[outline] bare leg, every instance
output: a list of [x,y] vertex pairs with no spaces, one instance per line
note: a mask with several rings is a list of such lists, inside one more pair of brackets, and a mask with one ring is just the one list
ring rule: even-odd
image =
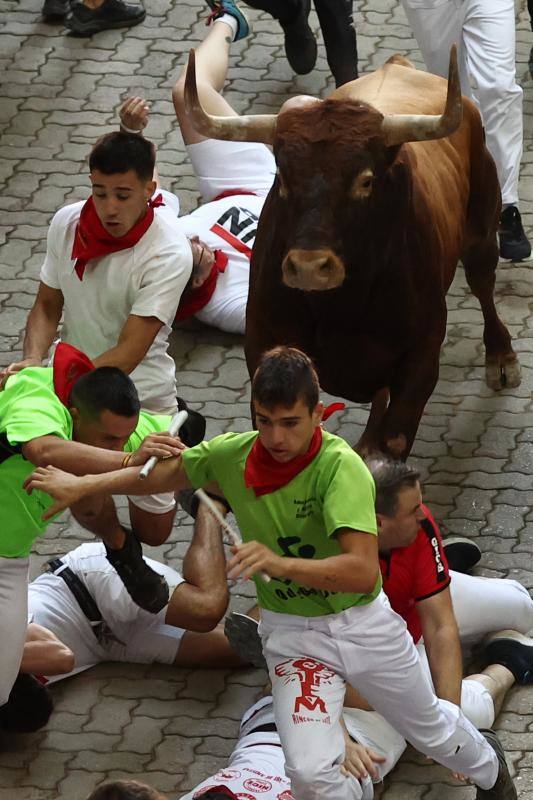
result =
[[183,562],[183,574],[185,581],[176,588],[171,596],[166,615],[165,622],[170,625],[198,632],[212,631],[220,621],[226,610],[229,599],[226,576],[226,563],[220,527],[218,523],[208,511],[200,506],[197,516],[192,541]]
[[514,676],[504,665],[494,664],[487,667],[482,673],[468,676],[468,680],[474,680],[482,684],[488,691],[493,701],[495,717],[496,718],[500,712],[504,700],[507,693],[515,682]]
[[[233,116],[237,113],[221,95],[227,74],[229,62],[229,52],[233,37],[233,32],[231,27],[222,22],[214,22],[205,39],[195,51],[196,63],[196,76],[199,98],[204,108],[208,113],[223,116]],[[185,110],[183,97],[185,72],[184,67],[174,87],[172,95],[177,118],[179,123],[183,139],[186,145],[200,142],[206,139],[191,126]]]
[[215,668],[229,668],[246,666],[246,664],[231,647],[224,633],[222,626],[217,626],[213,631],[205,633],[186,632],[183,637],[174,661],[174,665],[184,667]]

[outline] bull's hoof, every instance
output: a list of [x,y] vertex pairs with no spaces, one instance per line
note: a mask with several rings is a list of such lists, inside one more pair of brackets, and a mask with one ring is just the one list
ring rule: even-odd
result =
[[512,354],[511,356],[507,356],[491,357],[486,359],[486,382],[488,387],[496,391],[500,391],[501,389],[518,387],[521,382],[521,370],[519,361],[516,355]]

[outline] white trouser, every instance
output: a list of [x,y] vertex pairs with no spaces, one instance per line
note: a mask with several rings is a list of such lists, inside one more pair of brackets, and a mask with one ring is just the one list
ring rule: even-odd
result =
[[435,696],[421,666],[417,651],[402,619],[391,610],[383,591],[370,605],[353,607],[341,613],[309,618],[263,611],[260,630],[273,689],[276,721],[286,759],[286,774],[290,778],[294,800],[359,800],[363,795],[362,785],[352,777],[344,777],[340,769],[344,756],[344,742],[339,720],[342,709],[346,681],[353,685],[396,730],[424,754],[453,770],[466,775],[482,788],[487,789],[494,785],[499,770],[493,749],[456,706]]
[[507,579],[497,579],[466,575],[452,571],[450,588],[452,601],[462,643],[469,645],[479,641],[487,634],[510,628],[525,634],[533,628],[533,602],[526,588],[516,581]]
[[462,92],[476,101],[480,109],[485,127],[487,146],[496,164],[504,204],[516,204],[518,200],[518,183],[523,141],[522,90],[516,82],[515,51],[515,11],[514,0],[401,0],[426,65],[429,71],[447,77],[450,47],[454,43],[458,44]]
[[6,703],[19,671],[26,636],[27,622],[27,590],[29,562],[29,558],[8,558],[0,557],[0,671],[0,706]]

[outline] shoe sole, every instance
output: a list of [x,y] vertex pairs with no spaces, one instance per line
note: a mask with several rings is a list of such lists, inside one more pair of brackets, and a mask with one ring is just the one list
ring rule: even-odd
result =
[[106,30],[132,27],[143,22],[146,16],[146,11],[141,16],[130,21],[116,21],[106,24],[102,24],[93,22],[85,23],[76,22],[73,26],[72,20],[67,20],[65,24],[67,28],[73,35],[87,37]]
[[450,569],[457,572],[466,572],[480,561],[482,554],[481,550],[477,544],[463,537],[448,537],[443,540],[443,546],[445,554],[448,560],[453,560],[453,556],[448,553],[448,548],[455,546],[464,550],[458,552],[458,560],[464,560],[459,570],[457,566],[450,565]]
[[484,645],[486,646],[494,642],[507,641],[516,642],[526,647],[533,648],[533,638],[532,638],[513,630],[504,630],[488,635],[484,641]]
[[233,612],[226,618],[224,626],[224,632],[231,646],[243,660],[254,665],[256,667],[267,670],[267,665],[262,650],[261,640],[258,631],[258,625],[257,621],[246,615]]
[[[506,787],[501,787],[502,791],[498,800],[517,800],[517,793],[516,788],[510,774],[503,747],[495,732],[491,729],[479,729],[480,732],[496,754],[499,766],[498,777],[500,776],[501,767],[505,766],[507,773],[508,783]],[[495,793],[494,789],[484,790],[477,788],[476,800],[480,800],[487,796],[494,798]]]

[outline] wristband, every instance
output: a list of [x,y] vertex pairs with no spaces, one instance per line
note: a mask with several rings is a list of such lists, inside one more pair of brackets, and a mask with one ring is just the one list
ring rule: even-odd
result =
[[142,129],[136,130],[128,128],[121,120],[120,122],[120,126],[123,131],[129,134],[142,135]]

